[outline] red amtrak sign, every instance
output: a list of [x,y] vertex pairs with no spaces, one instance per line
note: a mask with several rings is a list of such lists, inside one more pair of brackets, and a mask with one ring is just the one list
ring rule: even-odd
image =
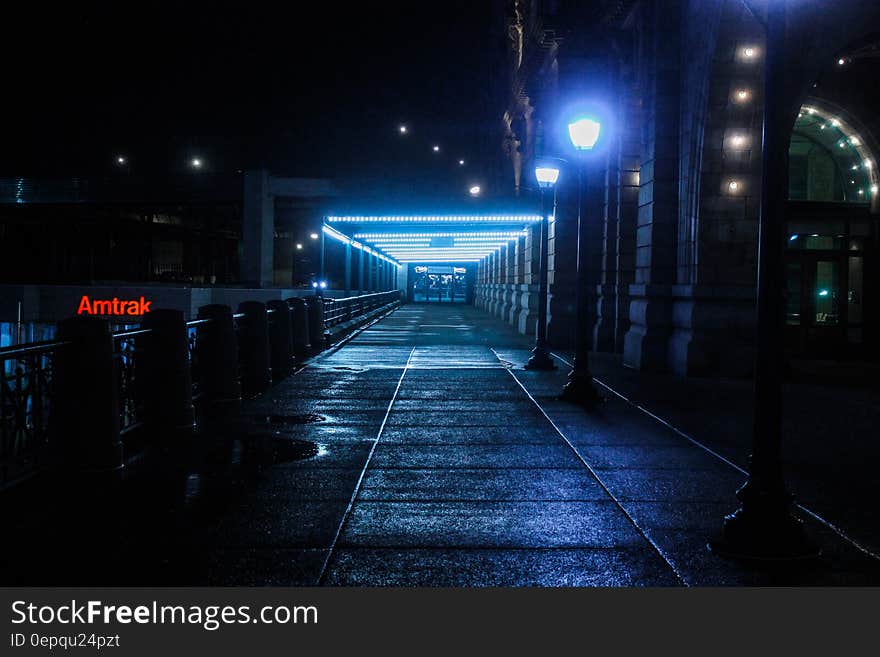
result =
[[119,299],[115,297],[110,300],[92,300],[86,295],[82,295],[77,312],[78,315],[112,315],[139,316],[149,312],[152,301],[146,301],[144,296],[140,296],[139,300],[129,300]]

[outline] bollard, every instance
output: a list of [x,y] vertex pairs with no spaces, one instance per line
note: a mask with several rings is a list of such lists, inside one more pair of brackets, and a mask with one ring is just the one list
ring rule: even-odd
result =
[[182,311],[169,309],[157,309],[145,314],[141,328],[151,329],[152,333],[144,338],[144,356],[141,364],[143,379],[145,423],[155,436],[160,436],[167,432],[191,432],[195,426],[195,414],[192,399],[192,378],[189,360],[186,322]]
[[293,360],[293,343],[291,329],[291,309],[287,302],[278,300],[272,300],[267,303],[267,308],[273,311],[269,325],[270,361],[273,382],[279,381],[289,374],[292,368]]
[[308,317],[309,339],[311,346],[312,352],[321,352],[326,346],[326,342],[324,334],[323,305],[322,299],[317,296],[307,297],[308,311]]
[[238,349],[230,306],[218,304],[211,304],[198,308],[198,319],[210,319],[211,323],[197,328],[196,349],[196,356],[198,371],[198,380],[201,392],[210,404],[235,404],[241,400],[241,389],[238,377]]
[[267,389],[271,381],[268,326],[266,306],[263,302],[255,301],[246,301],[239,304],[239,312],[246,316],[240,321],[238,329],[238,339],[240,358],[242,395],[246,398],[256,397]]
[[287,300],[292,310],[292,333],[294,354],[298,362],[301,362],[309,356],[311,352],[311,345],[309,339],[309,314],[308,307],[305,300],[301,298],[295,297]]
[[58,323],[57,339],[72,343],[56,351],[54,366],[53,391],[50,423],[58,440],[65,465],[75,470],[97,472],[123,468],[123,450],[120,438],[120,415],[118,367],[114,357],[113,337],[108,320],[78,315]]

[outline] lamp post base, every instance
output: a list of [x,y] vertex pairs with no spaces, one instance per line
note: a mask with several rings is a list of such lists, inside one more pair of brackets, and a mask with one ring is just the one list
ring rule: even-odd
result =
[[548,371],[557,369],[558,368],[545,348],[536,347],[532,350],[532,354],[524,367],[527,370]]
[[564,387],[560,395],[560,400],[586,406],[592,406],[605,401],[605,399],[598,391],[593,383],[591,374],[586,374],[578,373],[573,369],[568,378],[568,381]]
[[784,491],[769,492],[756,490],[748,483],[738,491],[737,496],[742,502],[742,506],[733,513],[725,517],[720,537],[708,544],[710,551],[720,556],[744,561],[779,562],[814,559],[821,555],[821,550],[808,537],[803,526],[803,522],[791,513],[792,496]]

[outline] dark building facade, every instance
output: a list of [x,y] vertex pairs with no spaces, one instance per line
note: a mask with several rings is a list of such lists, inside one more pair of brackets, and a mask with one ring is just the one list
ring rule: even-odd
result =
[[[499,114],[510,191],[520,196],[537,196],[532,172],[536,156],[568,157],[556,193],[556,210],[549,229],[550,341],[558,347],[574,343],[574,297],[579,203],[589,223],[590,282],[594,349],[621,353],[625,365],[639,369],[697,375],[748,375],[753,363],[754,316],[760,193],[764,55],[766,50],[764,16],[743,0],[579,2],[512,0],[498,4],[497,20],[503,21],[507,36],[507,96]],[[878,183],[880,74],[877,65],[880,10],[862,3],[814,2],[789,6],[786,86],[777,90],[794,119],[791,136],[785,257],[788,349],[794,357],[876,359],[880,295],[878,283]],[[536,291],[534,240],[532,235],[480,262],[476,303],[532,332]],[[586,183],[579,195],[574,163],[557,126],[560,109],[583,94],[602,98],[612,117],[600,180]]]

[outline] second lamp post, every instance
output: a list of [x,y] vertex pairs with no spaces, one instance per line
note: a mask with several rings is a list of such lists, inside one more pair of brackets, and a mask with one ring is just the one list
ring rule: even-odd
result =
[[552,370],[557,368],[550,355],[547,342],[548,269],[548,241],[549,217],[555,206],[555,186],[558,180],[561,168],[557,162],[550,160],[539,160],[536,164],[535,173],[541,194],[541,214],[539,248],[539,270],[538,315],[535,346],[525,368],[531,370]]

